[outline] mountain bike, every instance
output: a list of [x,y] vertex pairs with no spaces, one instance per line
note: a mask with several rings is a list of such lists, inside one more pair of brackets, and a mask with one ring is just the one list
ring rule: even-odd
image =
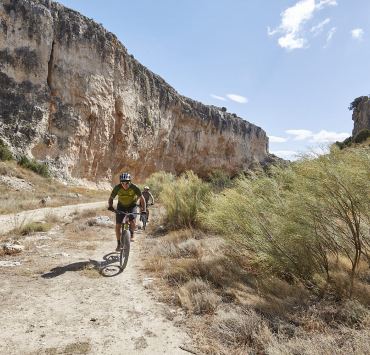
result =
[[120,257],[119,259],[121,271],[125,268],[127,264],[130,251],[130,237],[131,239],[129,228],[129,217],[135,215],[140,215],[144,214],[144,212],[140,213],[134,212],[136,213],[127,213],[122,211],[116,210],[114,210],[115,213],[124,215],[123,221],[122,222],[122,226],[120,240]]
[[141,214],[140,219],[140,220],[142,223],[142,229],[145,230],[146,228],[147,220],[149,216],[149,209],[148,211],[149,205],[151,206],[154,204],[152,203],[147,205],[147,213],[145,214]]

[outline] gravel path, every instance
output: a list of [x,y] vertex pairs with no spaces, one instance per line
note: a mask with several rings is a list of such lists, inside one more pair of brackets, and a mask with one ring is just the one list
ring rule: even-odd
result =
[[[20,266],[0,268],[0,354],[189,354],[181,349],[189,340],[184,330],[177,326],[175,321],[170,321],[177,310],[171,310],[165,305],[156,301],[151,291],[151,279],[147,278],[141,269],[143,247],[146,235],[137,233],[137,240],[133,243],[127,268],[121,273],[113,277],[103,277],[98,271],[107,267],[114,271],[116,263],[110,264],[118,255],[111,250],[115,247],[114,229],[110,227],[89,226],[85,223],[86,227],[78,226],[62,225],[46,233],[40,233],[25,238],[22,242],[26,247],[23,253],[12,256],[0,256],[1,260],[19,261]],[[46,210],[26,212],[38,217]],[[78,206],[91,208],[92,203]],[[68,206],[68,210],[76,208],[76,206]],[[58,213],[65,208],[58,208]]]

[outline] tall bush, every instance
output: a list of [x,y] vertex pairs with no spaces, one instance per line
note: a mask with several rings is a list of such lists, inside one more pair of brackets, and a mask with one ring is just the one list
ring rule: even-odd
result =
[[166,185],[171,183],[175,180],[175,176],[171,173],[169,173],[162,171],[161,171],[153,173],[145,182],[145,185],[149,185],[151,193],[153,194],[154,198],[159,198],[161,192]]
[[370,251],[370,238],[369,234],[370,218],[370,159],[369,148],[345,151],[333,150],[331,154],[313,159],[305,159],[286,168],[273,167],[268,176],[245,178],[239,179],[234,188],[226,190],[221,194],[212,196],[207,209],[200,215],[204,225],[220,233],[243,250],[247,251],[252,259],[263,269],[267,269],[289,278],[298,278],[306,283],[313,284],[316,275],[321,275],[329,281],[331,272],[328,260],[331,255],[343,255],[351,262],[352,268],[350,275],[352,288],[354,278],[358,268],[361,255],[368,256]]
[[191,171],[188,171],[175,180],[165,185],[164,185],[159,197],[166,209],[166,221],[169,227],[176,229],[186,227],[195,227],[198,223],[198,215],[201,208],[208,198],[210,193],[210,188],[208,184],[204,182]]

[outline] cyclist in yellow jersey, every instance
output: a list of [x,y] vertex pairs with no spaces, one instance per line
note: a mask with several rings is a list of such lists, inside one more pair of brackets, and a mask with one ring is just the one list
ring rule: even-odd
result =
[[[129,173],[124,173],[120,175],[120,184],[116,185],[113,189],[107,204],[109,205],[108,210],[114,211],[113,205],[113,201],[116,196],[118,196],[117,210],[128,213],[136,213],[136,205],[138,198],[140,201],[140,207],[141,213],[146,213],[146,203],[140,189],[135,185],[131,183],[131,177]],[[120,236],[124,214],[116,214],[116,225],[115,229],[117,241],[117,252],[120,248]],[[134,231],[136,226],[135,222],[136,220],[136,215],[130,215],[129,218],[131,238],[132,242],[134,238]]]

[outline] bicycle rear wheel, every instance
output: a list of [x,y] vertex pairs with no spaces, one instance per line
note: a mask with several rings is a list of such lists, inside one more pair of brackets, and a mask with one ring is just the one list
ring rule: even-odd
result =
[[120,268],[123,270],[126,266],[127,264],[130,251],[130,232],[127,230],[122,230],[121,239],[121,246],[123,246],[120,251]]
[[147,217],[144,213],[143,215],[141,215],[142,222],[143,226],[142,227],[144,231],[146,229]]

